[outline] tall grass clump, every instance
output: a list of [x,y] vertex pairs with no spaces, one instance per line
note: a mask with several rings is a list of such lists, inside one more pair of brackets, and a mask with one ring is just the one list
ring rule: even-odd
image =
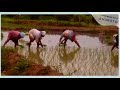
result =
[[17,74],[22,75],[20,74],[30,66],[30,62],[28,62],[28,60],[24,57],[18,54],[17,53],[17,49],[16,49],[9,47],[1,47],[1,71],[3,71],[10,70],[13,76],[14,75],[19,75]]
[[24,58],[22,58],[24,57],[20,58],[16,64],[17,65],[13,68],[12,69],[14,73],[14,74],[19,75],[20,75],[30,66],[30,62]]
[[10,52],[15,53],[17,51],[14,49],[9,47],[3,48],[5,47],[1,47],[1,69],[2,71],[7,68],[9,67],[7,67],[9,62],[9,57],[8,56]]

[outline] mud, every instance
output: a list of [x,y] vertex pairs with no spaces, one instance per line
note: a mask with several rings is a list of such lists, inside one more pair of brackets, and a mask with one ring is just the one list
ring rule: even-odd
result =
[[[51,69],[51,67],[49,66],[44,66],[40,64],[31,63],[29,66],[30,67],[28,67],[23,71],[19,73],[19,75],[23,75],[25,76],[28,75],[26,76],[30,75],[31,76],[36,75],[34,76],[39,75],[40,77],[40,75],[44,76],[44,75],[48,76],[51,75],[49,76],[63,75],[63,74],[58,72],[58,71]],[[11,52],[9,52],[8,55],[8,61],[7,65],[8,69],[7,67],[6,69],[2,71],[2,75],[17,75],[18,73],[14,71],[14,69],[16,66],[16,65],[19,61],[21,57],[21,55]]]

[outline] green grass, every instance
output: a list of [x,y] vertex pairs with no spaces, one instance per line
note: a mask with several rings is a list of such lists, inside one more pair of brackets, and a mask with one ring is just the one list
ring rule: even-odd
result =
[[28,63],[28,60],[22,57],[23,58],[20,58],[16,64],[17,65],[13,68],[12,69],[15,75],[21,75],[28,67],[29,69],[30,64],[31,65],[29,61]]
[[[52,24],[65,25],[76,25],[74,26],[78,25],[82,26],[80,25],[84,26],[88,26],[89,24],[94,25],[91,21],[91,23],[85,20],[85,22],[82,21],[82,22],[70,20],[64,20],[68,17],[64,18],[66,17],[64,15],[61,19],[59,18],[60,19],[53,17],[55,16],[40,16],[39,18],[35,19],[30,19],[30,16],[25,15],[27,16],[23,15],[24,16],[17,16],[19,17],[11,16],[13,17],[2,16],[2,21],[1,19],[2,23],[11,23],[16,22],[16,23],[20,21],[30,21],[37,22],[46,23],[51,25]],[[65,19],[62,19],[63,18]]]
[[27,26],[25,27],[30,27],[31,29],[31,26],[37,26],[42,23],[48,25],[52,25],[65,26],[87,26],[87,24],[83,24],[83,21],[82,23],[78,22],[73,22],[65,21],[61,21],[47,20],[38,20],[40,21],[36,20],[27,20],[13,21],[15,20],[9,21],[4,21],[3,19],[2,26],[4,26],[8,24],[12,24],[13,26],[11,27],[16,27],[14,26],[18,24],[19,26],[19,24],[23,25],[23,27]]
[[[10,61],[9,63],[10,56],[9,56],[11,52],[13,55],[17,53],[17,50],[13,48],[9,47],[3,48],[5,47],[1,47],[1,71],[3,71],[7,69],[9,69],[13,70],[14,74],[19,74],[19,75],[30,66],[30,62],[28,62],[28,61],[25,57],[21,56],[20,56],[15,64],[16,65],[12,68],[8,67],[11,66]],[[16,57],[13,57],[14,60]]]
[[[92,24],[94,23],[89,23],[81,21],[81,22],[68,21],[62,20],[57,20],[57,19],[50,17],[52,18],[48,17],[47,20],[43,15],[43,19],[42,16],[40,19],[36,20],[32,19],[34,20],[29,19],[28,16],[22,16],[24,17],[23,19],[21,15],[21,18],[18,20],[16,20],[16,19],[12,17],[12,18],[5,16],[3,16],[1,20],[1,28],[3,31],[8,30],[6,31],[11,30],[18,30],[22,31],[27,32],[31,29],[34,28],[44,30],[48,32],[53,31],[62,31],[66,29],[72,29],[79,32],[88,33],[100,33],[100,30],[94,29],[94,27],[98,27],[98,29],[100,25]],[[111,30],[112,31],[106,30],[102,30],[103,32],[108,33],[115,33],[118,31],[114,29],[113,31]],[[82,31],[80,28],[80,27],[84,27],[88,30],[83,29]],[[90,28],[88,31],[89,26]]]
[[11,47],[5,47],[1,46],[1,53],[2,51],[1,55],[4,56],[0,59],[6,59],[6,56],[9,54],[6,52],[10,52],[15,53],[16,51],[17,50]]
[[49,29],[50,27],[49,28],[45,27],[43,27],[43,25],[56,26],[77,26],[75,27],[79,26],[77,27],[84,26],[88,26],[93,24],[88,24],[84,22],[80,22],[66,21],[59,21],[54,19],[42,20],[43,19],[39,20],[25,20],[27,19],[16,20],[13,18],[9,18],[5,17],[7,18],[3,17],[2,20],[1,25],[3,30],[6,30],[20,28],[22,30],[28,30],[32,28],[38,28],[39,29],[40,28]]
[[8,60],[8,55],[10,52],[15,53],[16,51],[16,50],[10,47],[5,47],[7,48],[1,47],[1,69],[2,71],[6,69],[7,68],[9,68],[7,66],[9,61]]

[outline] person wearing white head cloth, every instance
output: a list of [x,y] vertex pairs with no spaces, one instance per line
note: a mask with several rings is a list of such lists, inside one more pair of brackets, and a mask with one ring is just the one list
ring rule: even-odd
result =
[[44,37],[46,35],[46,31],[40,31],[36,29],[31,29],[29,32],[29,36],[30,42],[28,44],[30,49],[30,47],[32,42],[35,40],[37,44],[37,49],[39,46],[40,44],[41,46],[42,47],[47,45],[42,44],[41,40],[43,36]]

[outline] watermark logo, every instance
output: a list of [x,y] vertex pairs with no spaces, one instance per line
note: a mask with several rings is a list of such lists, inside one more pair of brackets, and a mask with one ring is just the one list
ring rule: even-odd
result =
[[117,14],[105,14],[101,15],[93,14],[92,15],[95,19],[100,25],[109,26],[113,25],[111,26],[117,26],[118,28],[119,24],[118,26],[119,22],[118,24],[119,21],[118,16]]

